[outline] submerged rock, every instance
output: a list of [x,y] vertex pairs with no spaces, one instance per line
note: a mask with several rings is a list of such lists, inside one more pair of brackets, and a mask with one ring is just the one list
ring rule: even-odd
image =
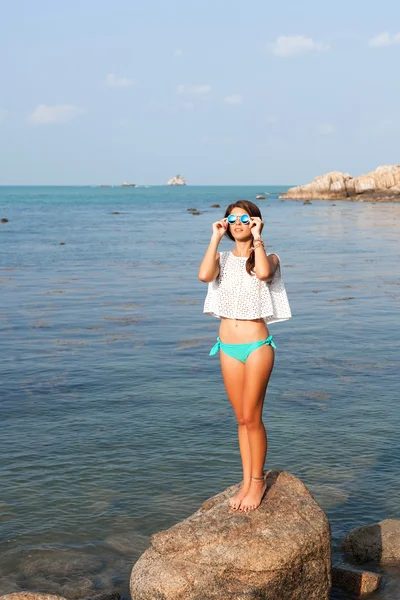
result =
[[387,165],[379,167],[374,171],[356,178],[347,173],[345,174],[335,171],[316,177],[311,183],[291,188],[280,197],[290,199],[343,199],[359,201],[391,202],[400,202],[400,165]]
[[24,592],[16,592],[0,596],[0,600],[66,600],[62,596],[45,593],[28,592]]
[[331,581],[331,533],[328,519],[304,484],[296,477],[285,471],[269,471],[267,475],[267,492],[257,510],[246,514],[233,511],[229,508],[228,500],[240,487],[240,483],[207,500],[194,514],[165,531],[153,535],[150,540],[151,545],[133,566],[130,583],[131,595],[135,600],[153,600],[158,597],[167,600],[242,600],[249,599],[284,600],[306,598],[310,600],[328,600]]

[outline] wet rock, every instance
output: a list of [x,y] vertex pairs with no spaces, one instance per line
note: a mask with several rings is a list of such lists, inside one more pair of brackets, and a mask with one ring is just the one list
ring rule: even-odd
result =
[[358,597],[363,596],[377,590],[380,586],[382,578],[380,574],[375,573],[368,571],[359,570],[351,567],[336,566],[332,568],[332,586],[339,588]]
[[187,208],[187,211],[197,211],[197,208]]
[[4,223],[8,222],[8,219],[7,218],[3,218],[2,217],[1,222]]
[[367,562],[371,560],[376,560],[382,564],[387,563],[400,562],[400,520],[391,519],[387,519],[374,524],[359,527],[350,531],[345,537],[342,542],[342,550],[350,555],[357,561],[361,563]]
[[198,211],[194,211],[193,210],[192,215],[199,215],[202,213]]
[[266,197],[262,195],[260,195],[256,196],[257,201],[258,200],[262,200],[267,198]]
[[331,581],[331,542],[330,525],[325,514],[301,480],[286,471],[271,471],[267,472],[268,489],[259,508],[247,514],[238,513],[229,509],[228,500],[240,487],[240,483],[207,500],[194,514],[167,530],[153,535],[150,540],[151,545],[133,566],[130,583],[132,597],[136,600],[153,600],[158,597],[167,600],[204,600],[211,597],[220,600],[243,600],[247,598],[262,598],[266,600],[287,600],[295,598],[306,598],[310,600],[328,600]]
[[213,208],[220,208],[220,205],[218,204],[214,204],[209,207]]
[[119,214],[121,213],[117,211],[113,211],[112,214]]

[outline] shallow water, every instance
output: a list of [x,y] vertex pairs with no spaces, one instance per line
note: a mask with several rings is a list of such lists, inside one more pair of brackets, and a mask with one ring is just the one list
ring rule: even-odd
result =
[[[293,319],[269,326],[278,350],[265,402],[264,417],[268,435],[267,468],[286,469],[302,479],[330,518],[334,550],[338,552],[340,540],[353,527],[400,516],[400,455],[398,398],[400,279],[400,205],[318,201],[306,206],[299,202],[277,200],[278,188],[152,188],[129,189],[69,188],[0,188],[1,216],[10,220],[0,224],[0,354],[2,377],[0,416],[2,423],[0,481],[0,594],[24,589],[47,591],[77,599],[112,587],[127,597],[130,568],[147,546],[150,535],[192,514],[204,500],[242,478],[234,417],[224,391],[218,357],[207,356],[217,337],[219,320],[202,313],[206,285],[198,280],[196,271],[209,242],[212,222],[222,217],[226,204],[243,197],[254,201],[256,194],[268,190],[267,200],[260,201],[267,251],[279,253]],[[386,569],[383,589],[373,599],[392,600],[400,596],[400,573]],[[194,217],[186,208],[195,207],[202,213]],[[232,248],[226,239],[219,248]],[[209,208],[219,202],[221,209]]]

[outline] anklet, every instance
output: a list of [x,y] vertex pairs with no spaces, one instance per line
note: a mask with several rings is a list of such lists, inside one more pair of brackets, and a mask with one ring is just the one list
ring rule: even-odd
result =
[[253,480],[257,480],[262,481],[260,480],[264,481],[264,477],[255,477],[251,476],[252,481]]

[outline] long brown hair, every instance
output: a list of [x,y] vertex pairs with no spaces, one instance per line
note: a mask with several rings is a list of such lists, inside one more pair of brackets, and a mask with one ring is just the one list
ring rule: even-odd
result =
[[[225,219],[232,212],[233,208],[238,207],[244,210],[252,217],[258,217],[262,220],[262,216],[258,206],[250,201],[244,200],[239,200],[234,203],[230,204],[226,209],[224,217]],[[255,259],[254,250],[249,257],[246,262],[246,270],[249,275],[254,275]],[[228,228],[225,234],[228,237],[233,241],[235,241],[235,239]]]

